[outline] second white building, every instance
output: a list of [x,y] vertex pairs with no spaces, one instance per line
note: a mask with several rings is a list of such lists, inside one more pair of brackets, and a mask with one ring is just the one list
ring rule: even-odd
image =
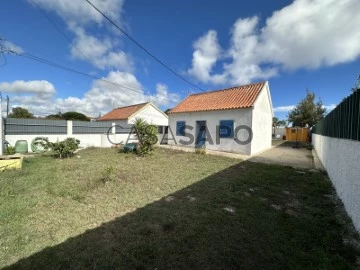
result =
[[227,89],[190,95],[169,112],[169,125],[168,144],[187,147],[205,147],[206,149],[252,155],[265,150],[271,147],[272,135],[272,122],[273,112],[269,86],[268,82],[261,82]]

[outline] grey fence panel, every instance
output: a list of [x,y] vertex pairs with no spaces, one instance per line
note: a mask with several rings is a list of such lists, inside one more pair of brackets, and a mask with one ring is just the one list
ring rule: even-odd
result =
[[36,134],[67,134],[67,122],[64,120],[55,120],[33,119],[25,119],[9,118],[5,118],[4,121],[5,135],[13,135]]
[[112,124],[115,123],[115,132],[118,134],[125,133],[129,133],[131,129],[131,125],[126,124],[126,125],[120,123],[115,121],[105,121],[93,122],[77,121],[73,121],[73,134],[101,134],[112,133]]
[[331,137],[354,140],[360,141],[360,90],[357,90],[345,99],[332,111],[323,119],[314,126],[312,130],[313,133],[326,136]]

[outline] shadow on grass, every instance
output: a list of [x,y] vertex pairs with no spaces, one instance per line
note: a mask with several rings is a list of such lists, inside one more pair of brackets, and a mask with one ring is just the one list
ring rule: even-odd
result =
[[354,267],[356,253],[353,248],[343,243],[342,234],[346,230],[335,217],[335,204],[329,197],[323,196],[332,192],[331,184],[320,174],[297,174],[292,168],[244,162],[217,173],[189,187],[174,193],[169,196],[68,240],[56,246],[49,247],[8,267],[8,269],[145,269],[268,269],[300,268],[345,269]]

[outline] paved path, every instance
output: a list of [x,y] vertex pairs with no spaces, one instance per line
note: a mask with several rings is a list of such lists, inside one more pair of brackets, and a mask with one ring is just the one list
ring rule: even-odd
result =
[[313,161],[311,152],[305,148],[294,148],[296,143],[287,141],[277,146],[263,152],[248,159],[248,161],[253,162],[265,163],[270,164],[287,165],[295,168],[306,169],[314,169]]

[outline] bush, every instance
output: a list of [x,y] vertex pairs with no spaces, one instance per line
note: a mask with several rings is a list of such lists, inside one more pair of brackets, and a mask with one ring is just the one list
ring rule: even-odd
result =
[[149,124],[144,120],[140,118],[137,118],[134,124],[135,137],[136,136],[139,142],[139,149],[137,149],[138,154],[142,155],[146,155],[147,154],[153,150],[153,145],[157,143],[158,139],[157,137],[158,133],[158,131],[157,126]]
[[5,150],[5,155],[11,155],[15,154],[15,147],[11,146],[8,146]]
[[53,143],[49,143],[52,150],[54,151],[55,155],[59,157],[59,158],[72,157],[77,149],[80,143],[80,141],[74,138],[66,138],[65,140]]

